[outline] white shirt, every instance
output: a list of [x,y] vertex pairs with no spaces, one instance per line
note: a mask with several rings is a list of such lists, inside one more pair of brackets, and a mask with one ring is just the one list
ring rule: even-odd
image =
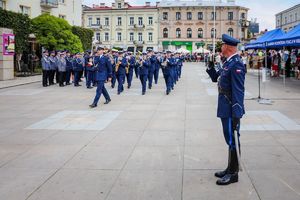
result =
[[238,54],[236,53],[232,55],[226,59],[228,61],[234,56]]

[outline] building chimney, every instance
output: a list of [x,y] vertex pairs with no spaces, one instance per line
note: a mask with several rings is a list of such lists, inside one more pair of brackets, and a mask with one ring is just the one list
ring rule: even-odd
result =
[[146,6],[150,6],[150,2],[145,2]]
[[235,0],[227,0],[227,3],[231,4],[235,4]]

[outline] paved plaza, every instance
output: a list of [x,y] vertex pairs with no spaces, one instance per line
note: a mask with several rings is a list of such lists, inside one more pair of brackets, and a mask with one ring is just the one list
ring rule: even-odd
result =
[[226,186],[217,186],[214,172],[227,166],[227,148],[224,140],[220,121],[216,116],[217,94],[216,84],[212,83],[206,74],[204,64],[194,63],[184,63],[182,78],[169,96],[165,95],[164,81],[161,76],[158,83],[142,97],[139,79],[134,79],[132,88],[117,96],[116,89],[108,89],[113,102],[105,106],[103,96],[97,108],[89,109],[95,94],[95,89],[88,90],[84,86],[77,88],[70,86],[62,88],[55,86],[43,88],[41,83],[34,83],[8,88],[0,89],[0,200],[139,200],[292,200],[300,200],[300,82],[293,79],[287,80],[284,88],[281,77],[262,84],[262,97],[272,99],[272,105],[260,104],[250,99],[258,96],[256,72],[248,72],[246,79],[246,115],[242,120],[241,135],[243,170],[240,174],[240,182]]

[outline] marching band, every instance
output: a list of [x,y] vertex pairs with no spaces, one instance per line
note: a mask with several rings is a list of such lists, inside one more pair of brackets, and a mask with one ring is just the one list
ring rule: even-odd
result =
[[[120,95],[124,90],[124,84],[127,83],[127,88],[130,89],[132,84],[133,76],[140,79],[142,90],[142,95],[146,95],[146,88],[151,89],[153,81],[156,85],[158,82],[160,68],[162,72],[165,82],[167,95],[173,90],[176,83],[181,78],[181,72],[184,59],[184,55],[177,53],[175,54],[170,51],[160,52],[155,52],[151,49],[147,50],[147,52],[137,52],[136,55],[129,51],[125,52],[114,49],[106,49],[99,47],[95,53],[88,51],[84,54],[78,53],[71,55],[69,51],[50,51],[50,57],[48,51],[44,51],[42,59],[43,79],[42,83],[44,87],[46,87],[54,84],[54,77],[61,88],[69,84],[73,81],[75,87],[81,86],[79,83],[84,75],[86,82],[86,88],[90,89],[94,87],[98,89],[99,81],[111,82],[111,87],[114,88],[117,81],[117,94]],[[105,80],[99,80],[98,73],[102,73],[102,71],[105,71]],[[111,101],[103,84],[101,87],[105,89],[106,102]],[[98,105],[95,101],[92,105]],[[102,65],[106,66],[104,69]]]

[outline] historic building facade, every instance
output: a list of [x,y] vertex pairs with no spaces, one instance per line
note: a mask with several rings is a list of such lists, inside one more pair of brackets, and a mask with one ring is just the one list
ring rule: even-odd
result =
[[[173,1],[161,1],[158,6],[160,26],[159,31],[159,49],[168,49],[175,50],[182,47],[192,51],[202,46],[209,49],[212,49],[214,35],[216,41],[220,41],[222,33],[226,33],[241,40],[247,39],[247,34],[249,23],[247,19],[248,8],[236,5],[235,0],[227,0],[227,2],[223,2],[220,0],[215,1],[215,14],[214,11],[214,6],[213,2],[199,0],[195,1],[182,1],[177,0]],[[214,17],[215,19],[215,31],[214,28]]]
[[98,46],[101,46],[111,48],[120,48],[134,52],[137,51],[144,51],[149,48],[157,50],[158,46],[158,29],[159,25],[158,20],[158,10],[156,5],[152,6],[148,1],[142,6],[133,6],[123,0],[117,0],[110,6],[106,6],[104,2],[99,5],[93,5],[93,7],[84,7],[83,12],[83,27],[93,29],[95,34],[95,38],[98,42]]
[[276,17],[276,28],[280,28],[286,32],[292,29],[299,24],[300,24],[300,4],[298,4],[294,6],[279,13],[275,15]]
[[11,11],[26,14],[31,18],[36,17],[44,13],[48,13],[54,16],[62,18],[68,21],[70,25],[81,26],[82,22],[81,18],[82,8],[82,0],[0,0],[0,8]]

